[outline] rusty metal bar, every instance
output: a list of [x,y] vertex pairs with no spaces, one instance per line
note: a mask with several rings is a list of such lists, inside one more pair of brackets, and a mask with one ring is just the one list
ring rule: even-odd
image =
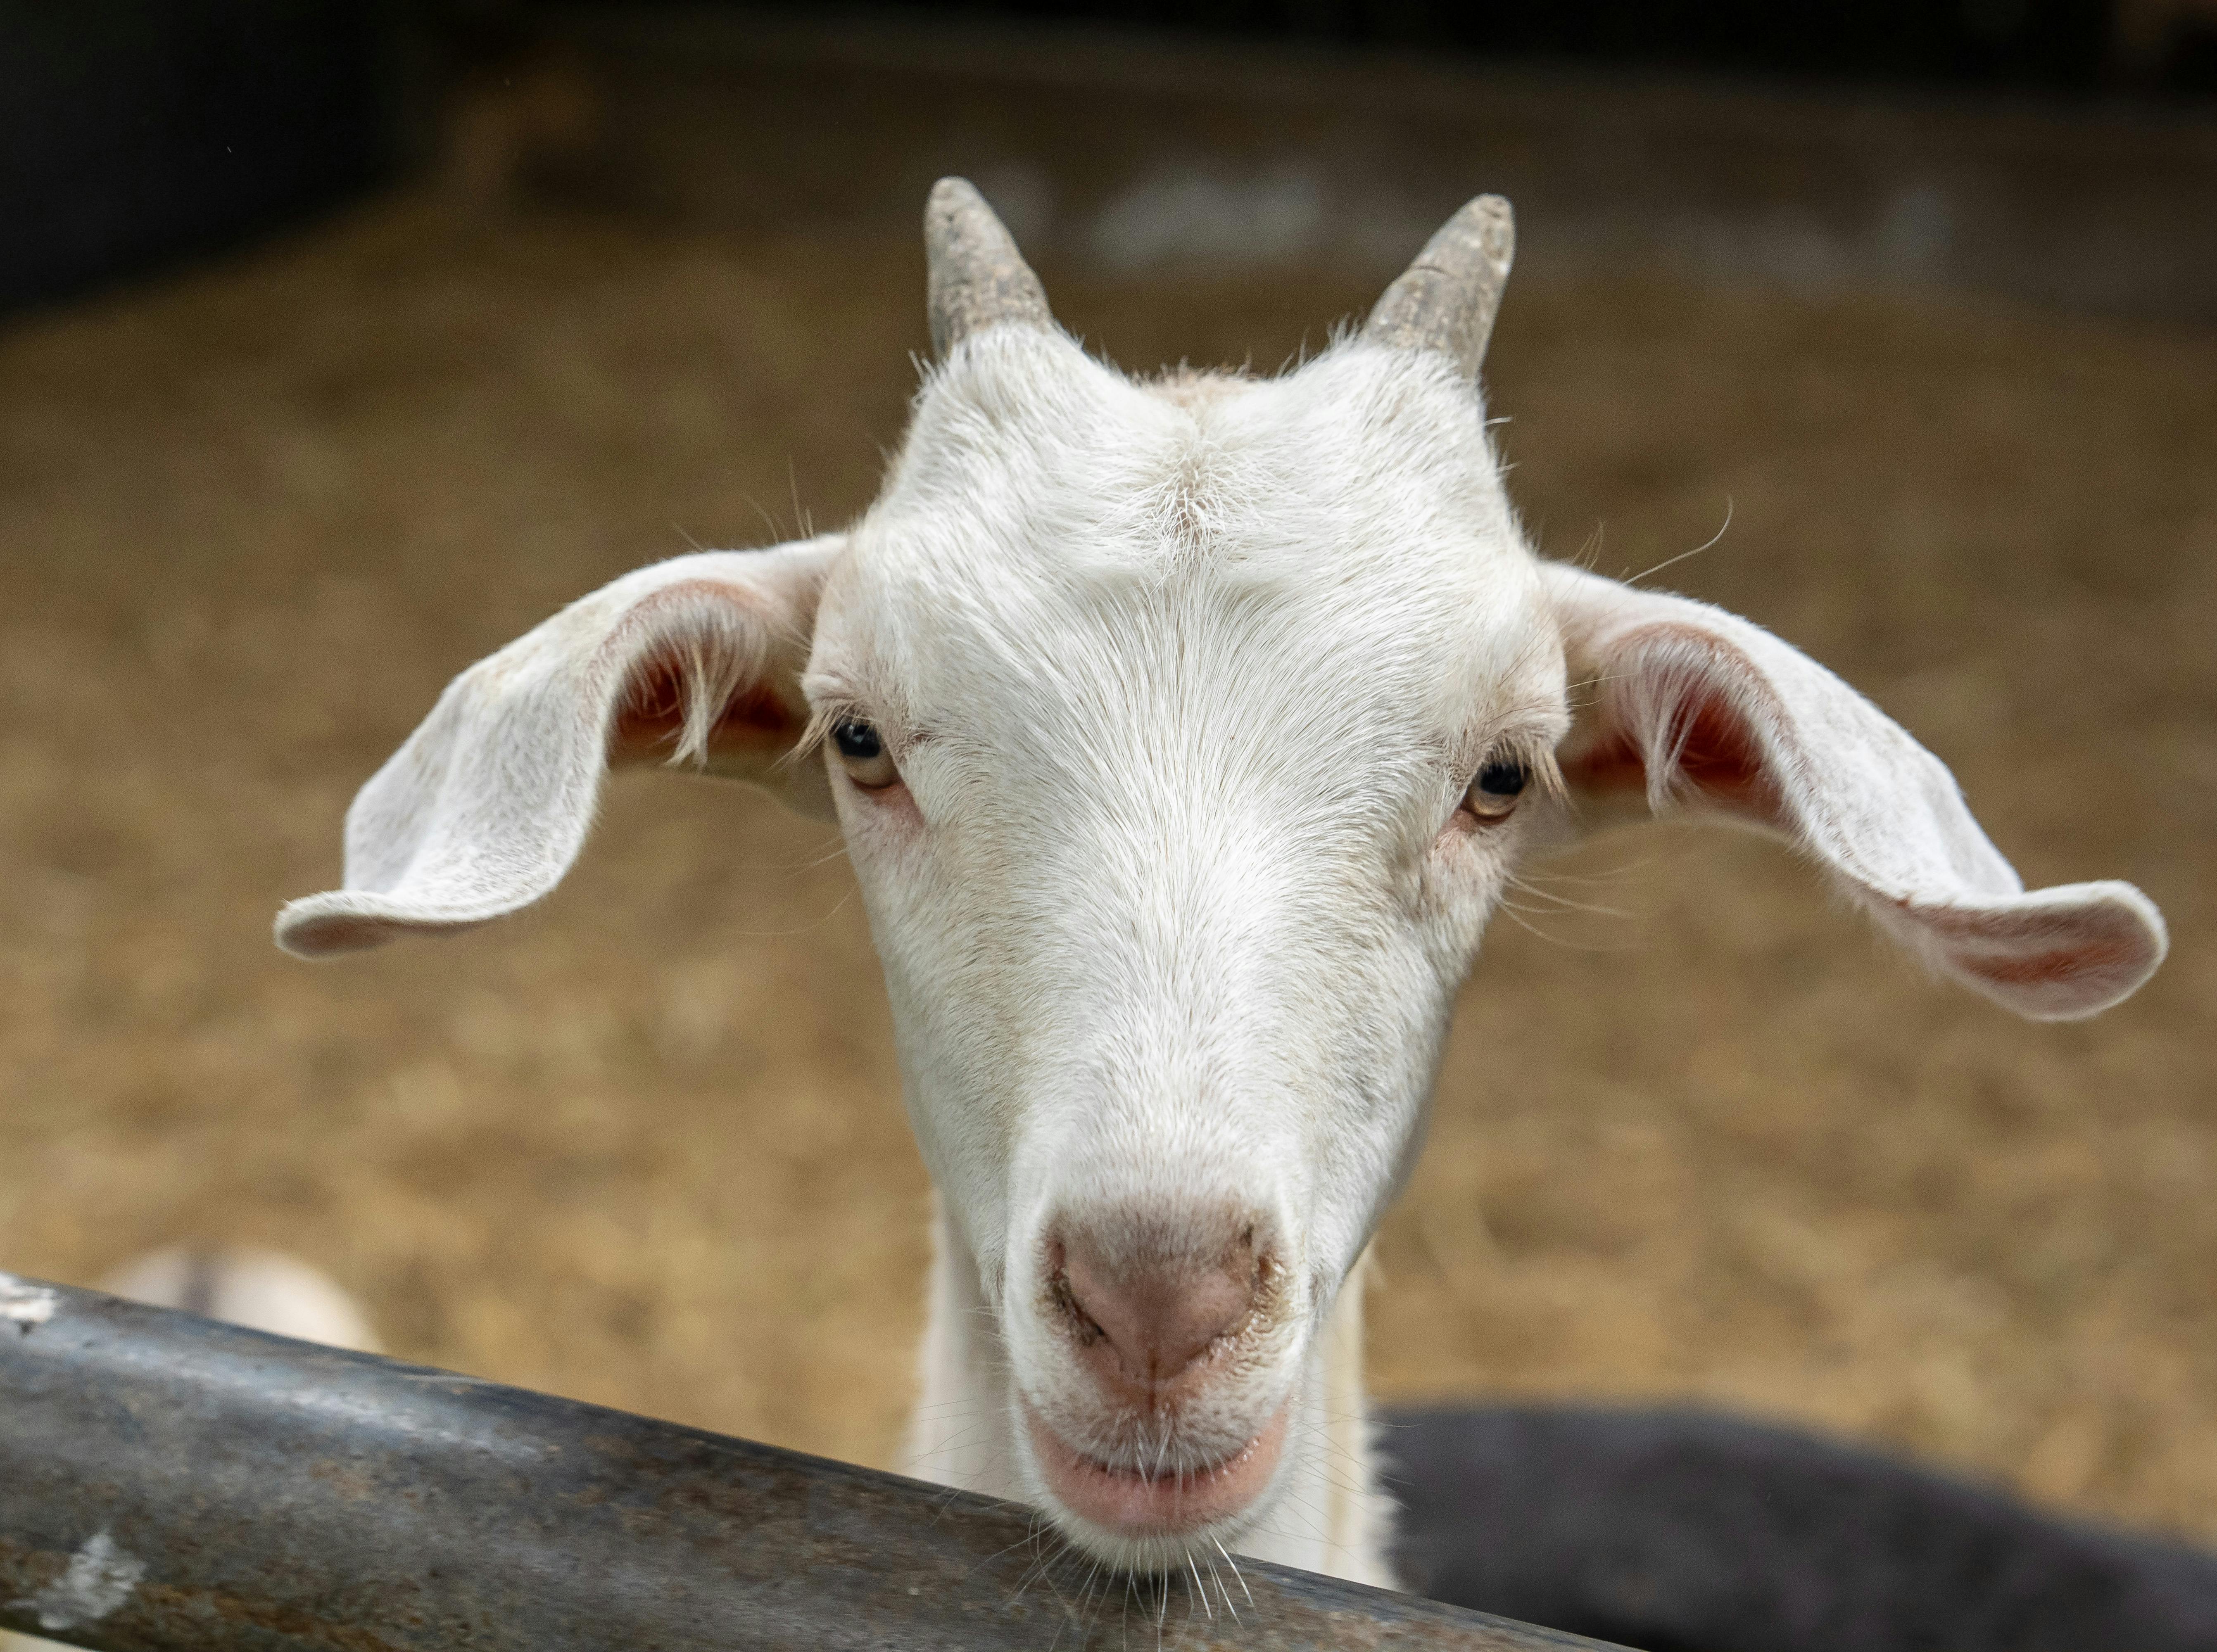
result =
[[97,1294],[0,1276],[0,1626],[112,1652],[730,1652],[774,1648],[1041,1652],[1065,1648],[1461,1649],[1465,1652],[1562,1652],[1596,1643],[1259,1563],[1241,1563],[1245,1586],[1205,1611],[1189,1579],[1103,1581],[1056,1549],[1028,1511],[885,1474],[428,1368],[289,1341]]

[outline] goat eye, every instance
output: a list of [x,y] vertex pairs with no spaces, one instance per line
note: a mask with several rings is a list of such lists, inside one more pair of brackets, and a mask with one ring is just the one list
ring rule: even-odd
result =
[[885,752],[881,737],[873,725],[855,718],[839,723],[832,730],[832,743],[849,778],[859,786],[874,790],[886,787],[899,778],[892,757]]
[[1528,783],[1530,774],[1523,763],[1511,760],[1496,760],[1486,762],[1470,786],[1465,797],[1465,806],[1481,822],[1497,822],[1506,818],[1513,811]]

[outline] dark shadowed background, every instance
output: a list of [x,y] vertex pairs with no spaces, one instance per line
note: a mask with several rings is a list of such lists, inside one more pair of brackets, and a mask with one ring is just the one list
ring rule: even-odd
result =
[[345,803],[457,671],[586,589],[647,559],[839,522],[868,501],[925,348],[917,213],[940,172],[975,176],[1028,245],[1067,325],[1120,363],[1281,363],[1322,345],[1468,194],[1512,194],[1522,245],[1488,371],[1516,498],[1547,552],[1657,576],[1769,625],[1849,676],[1943,756],[2029,883],[2127,877],[2165,908],[2175,954],[2140,998],[2090,1024],[2035,1027],[1916,975],[1775,848],[1672,827],[1617,835],[1536,873],[1491,936],[1461,1007],[1428,1156],[1380,1236],[1371,1357],[1382,1395],[1686,1397],[1882,1440],[2063,1505],[2217,1541],[2217,1106],[2208,1079],[2217,983],[2217,125],[2206,7],[2032,0],[1927,6],[1447,8],[1424,0],[883,10],[287,7],[0,7],[0,1266],[82,1282],[157,1242],[244,1240],[306,1255],[360,1292],[398,1353],[839,1456],[889,1460],[920,1322],[927,1187],[899,1110],[885,1007],[850,877],[828,831],[744,791],[653,774],[621,781],[581,870],[542,909],[486,933],[312,969],[269,946],[277,903],[334,884]]

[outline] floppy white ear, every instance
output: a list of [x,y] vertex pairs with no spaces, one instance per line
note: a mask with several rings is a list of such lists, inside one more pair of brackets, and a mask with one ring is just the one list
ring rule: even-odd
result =
[[829,813],[828,786],[815,767],[782,763],[807,722],[799,687],[824,577],[846,542],[833,534],[764,551],[692,554],[638,570],[586,597],[455,679],[421,726],[358,794],[347,817],[344,889],[291,902],[275,922],[278,945],[305,958],[372,947],[402,934],[458,931],[513,912],[550,892],[577,857],[592,822],[602,777],[612,763],[662,759],[771,786],[808,811]]
[[2046,1020],[2090,1016],[2131,995],[2161,962],[2168,944],[2159,912],[2136,887],[2117,881],[2082,883],[2029,892],[1971,815],[1949,771],[1899,725],[1823,667],[1755,625],[1701,602],[1638,589],[1561,564],[1541,564],[1563,633],[1574,700],[1591,696],[1559,755],[1574,797],[1592,811],[1632,803],[1656,814],[1677,810],[1713,813],[1782,836],[1851,893],[1892,936],[1933,966],[2017,1014]]

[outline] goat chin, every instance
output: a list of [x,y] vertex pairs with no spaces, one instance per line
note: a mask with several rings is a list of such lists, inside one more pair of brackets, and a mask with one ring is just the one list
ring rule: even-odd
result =
[[[917,1476],[1041,1507],[1075,1548],[1111,1566],[1139,1573],[1183,1571],[1189,1559],[1257,1558],[1388,1587],[1397,1586],[1388,1559],[1393,1503],[1371,1468],[1372,1441],[1360,1365],[1367,1260],[1345,1281],[1324,1324],[1301,1356],[1288,1397],[1260,1414],[1255,1433],[1199,1461],[1187,1458],[1186,1490],[1177,1511],[1184,1524],[1133,1525],[1097,1515],[1118,1513],[1057,1489],[1039,1452],[1025,1402],[1011,1390],[1009,1358],[966,1244],[942,1212],[937,1219],[918,1405],[912,1416],[902,1467]],[[1251,1442],[1255,1452],[1234,1474],[1202,1488],[1204,1499],[1222,1495],[1222,1510],[1194,1522],[1195,1469],[1226,1468]]]
[[1257,1433],[1227,1455],[1195,1466],[1152,1467],[1142,1462],[1123,1466],[1090,1457],[1066,1442],[1029,1404],[1020,1401],[1030,1464],[1037,1475],[1045,1503],[1083,1547],[1113,1563],[1154,1570],[1197,1541],[1204,1546],[1238,1534],[1244,1519],[1269,1493],[1282,1462],[1293,1407],[1290,1400],[1281,1404]]

